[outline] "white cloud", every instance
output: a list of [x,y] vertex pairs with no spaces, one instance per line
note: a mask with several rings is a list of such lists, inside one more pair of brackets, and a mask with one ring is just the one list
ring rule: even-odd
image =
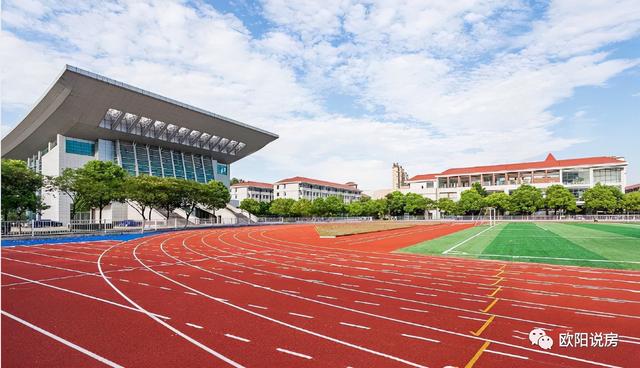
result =
[[[550,111],[555,104],[570,98],[577,87],[606,85],[607,80],[637,65],[639,60],[615,58],[601,48],[639,35],[640,15],[634,0],[583,2],[551,2],[542,15],[527,2],[516,0],[473,0],[422,2],[385,0],[360,3],[348,0],[316,1],[265,0],[262,8],[272,27],[256,38],[235,15],[223,14],[202,2],[188,3],[167,0],[124,2],[98,1],[71,3],[32,0],[3,3],[2,19],[5,27],[0,50],[3,62],[3,109],[22,109],[34,102],[66,62],[275,132],[282,138],[234,166],[233,175],[256,180],[276,180],[286,176],[301,175],[345,182],[353,179],[369,190],[388,186],[390,164],[398,160],[413,174],[438,171],[454,166],[529,159],[548,151],[561,150],[582,141],[581,136],[554,137],[554,126],[566,123]],[[358,104],[352,108],[330,106],[335,95],[351,97]],[[349,111],[361,109],[368,113],[355,115]]]

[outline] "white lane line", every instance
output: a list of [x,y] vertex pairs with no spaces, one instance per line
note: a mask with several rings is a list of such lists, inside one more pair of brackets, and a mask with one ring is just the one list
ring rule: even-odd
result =
[[530,359],[528,357],[519,355],[506,353],[502,352],[495,351],[493,350],[486,349],[483,351],[490,353],[507,356],[521,359],[526,360]]
[[424,337],[412,335],[406,334],[401,334],[402,336],[415,339],[427,341],[437,343],[441,342],[438,340],[432,339]]
[[67,346],[84,354],[108,366],[113,367],[122,368],[124,367],[108,359],[96,354],[69,341],[63,338],[41,328],[26,321],[3,310],[0,311],[3,315],[36,331]]
[[417,295],[426,296],[436,297],[438,295],[434,294],[425,293],[419,292],[414,293]]
[[312,319],[315,317],[311,316],[302,314],[291,312],[287,313],[294,316],[296,316],[304,318]]
[[150,286],[150,285],[146,283],[138,282],[139,285],[146,286]]
[[182,274],[177,274],[178,276],[189,277],[190,277],[190,275]]
[[486,322],[486,319],[474,318],[475,317],[460,316],[460,315],[457,317],[464,319],[466,319],[478,321]]
[[337,300],[337,298],[329,296],[321,295],[317,295],[317,297],[322,298],[330,299],[333,300]]
[[266,310],[269,308],[262,306],[250,304],[248,304],[248,306],[260,309]]
[[198,294],[191,292],[186,291],[183,293],[190,295],[192,295],[197,296]]
[[636,341],[631,341],[619,339],[618,341],[622,343],[628,343],[633,344],[640,345],[640,342]]
[[131,282],[129,280],[125,279],[119,279],[120,281],[125,282]]
[[396,290],[384,288],[376,288],[375,290],[383,291],[392,292],[396,292]]
[[248,339],[237,336],[230,334],[225,334],[225,336],[230,338],[244,342],[250,342],[250,340]]
[[378,306],[381,304],[377,303],[369,302],[356,300],[355,303],[370,305]]
[[525,338],[520,336],[514,335],[512,335],[512,337],[518,339],[523,340],[527,339]]
[[450,252],[458,247],[463,244],[476,237],[489,230],[493,228],[494,227],[488,227],[488,228],[466,239],[459,243],[444,251],[442,254],[446,254]]
[[341,325],[343,325],[356,328],[365,329],[370,329],[370,327],[354,324],[344,322],[340,322]]
[[462,300],[473,302],[485,303],[487,301],[473,299],[465,298],[459,298]]
[[281,348],[277,348],[276,350],[284,353],[296,356],[307,359],[312,359],[312,357],[311,356],[299,353],[285,349]]
[[530,306],[515,304],[510,304],[514,307],[517,307],[531,309],[541,310],[545,310],[545,308],[539,307]]
[[283,292],[297,294],[301,294],[297,291],[289,290],[280,290]]
[[203,329],[203,327],[202,326],[190,323],[186,323],[186,325],[199,329]]
[[417,309],[404,307],[400,307],[400,309],[404,310],[417,312],[424,313],[428,313],[428,311],[426,310]]
[[358,288],[359,286],[360,285],[351,284],[341,283],[340,285],[346,286],[349,287],[354,287]]
[[432,282],[433,285],[437,285],[449,287],[453,287],[452,286],[451,284],[443,283],[436,282]]
[[608,315],[602,314],[591,313],[583,312],[576,311],[575,314],[578,314],[592,316],[608,318],[615,318],[615,316]]
[[171,290],[173,289],[166,287],[162,286],[158,288],[161,288],[159,289],[166,290]]
[[205,277],[199,277],[204,280],[214,281],[214,280],[213,278]]
[[239,285],[240,283],[235,281],[227,280],[225,280],[225,283],[234,284]]

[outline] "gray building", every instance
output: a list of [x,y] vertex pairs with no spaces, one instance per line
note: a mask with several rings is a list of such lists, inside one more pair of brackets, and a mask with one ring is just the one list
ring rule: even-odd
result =
[[[89,72],[72,66],[66,66],[60,75],[21,122],[2,139],[2,158],[26,160],[30,168],[44,175],[57,176],[66,168],[77,168],[92,160],[114,161],[132,175],[146,175],[181,178],[205,183],[216,179],[229,186],[231,164],[257,151],[277,138],[276,134]],[[42,213],[42,218],[65,222],[69,221],[69,199],[62,193],[43,192],[42,196],[49,208]],[[127,204],[114,203],[104,211],[104,217],[112,220],[135,219],[140,215]]]

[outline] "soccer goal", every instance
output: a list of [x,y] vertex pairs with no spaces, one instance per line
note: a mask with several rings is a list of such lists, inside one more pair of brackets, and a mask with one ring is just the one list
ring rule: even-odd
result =
[[493,207],[485,207],[483,213],[484,211],[484,219],[483,223],[486,223],[491,227],[496,225],[496,209]]

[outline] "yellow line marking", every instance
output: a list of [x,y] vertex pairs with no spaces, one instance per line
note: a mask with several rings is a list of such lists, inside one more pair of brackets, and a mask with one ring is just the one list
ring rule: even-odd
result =
[[501,274],[504,273],[504,270],[500,270],[500,272],[494,276],[492,277],[500,277]]
[[490,342],[489,341],[485,341],[485,342],[476,353],[472,358],[465,366],[465,368],[472,368],[475,363],[480,357],[484,351],[490,344]]
[[501,290],[501,286],[498,286],[496,290],[495,290],[490,294],[486,295],[492,297],[498,292]]
[[476,336],[479,336],[488,326],[493,320],[495,317],[495,315],[492,315],[477,331],[470,331],[470,333]]
[[506,266],[506,264],[503,264],[499,270],[504,270]]
[[494,286],[501,282],[504,278],[505,277],[499,277],[501,278],[489,286]]
[[487,312],[496,304],[499,299],[500,298],[497,298],[493,300],[483,311],[483,312]]

